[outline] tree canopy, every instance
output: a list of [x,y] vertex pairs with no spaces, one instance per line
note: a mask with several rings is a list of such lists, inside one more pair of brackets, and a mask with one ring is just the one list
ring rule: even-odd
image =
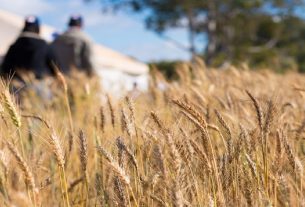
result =
[[[121,10],[142,13],[145,17],[145,24],[147,28],[160,34],[169,29],[174,28],[184,28],[188,31],[189,37],[189,51],[194,54],[198,54],[203,56],[208,64],[213,65],[219,65],[225,62],[237,63],[246,62],[253,65],[268,66],[273,66],[280,70],[293,67],[297,68],[301,71],[305,71],[305,23],[300,14],[304,6],[304,0],[195,0],[101,0],[102,7],[109,10]],[[202,41],[202,44],[208,44],[203,51],[198,51],[195,40],[199,36],[204,37],[206,42]]]

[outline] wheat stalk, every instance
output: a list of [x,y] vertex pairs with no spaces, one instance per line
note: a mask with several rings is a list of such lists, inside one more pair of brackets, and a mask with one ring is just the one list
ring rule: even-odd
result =
[[125,144],[123,141],[124,140],[120,137],[119,136],[116,140],[116,141],[118,148],[124,150],[130,159],[136,170],[137,174],[138,176],[139,174],[139,170],[138,163],[134,155],[131,151]]
[[18,112],[16,105],[13,100],[8,90],[4,90],[2,93],[2,97],[4,102],[4,106],[6,110],[7,110],[14,125],[18,128],[22,127],[21,126],[21,117]]
[[88,155],[88,151],[87,140],[85,135],[83,131],[81,130],[80,129],[79,136],[79,140],[80,148],[79,152],[81,164],[81,167],[84,174],[85,176],[87,173],[87,169]]
[[108,164],[116,175],[117,175],[124,184],[128,186],[130,183],[130,179],[128,175],[126,173],[112,157],[103,147],[99,146],[98,145],[97,149],[100,155],[104,157],[108,162]]
[[136,125],[135,112],[134,104],[131,98],[127,96],[126,96],[125,100],[126,100],[128,107],[130,111],[130,119],[132,122],[132,124],[134,128],[136,137],[138,137],[138,133]]
[[109,108],[111,120],[112,127],[114,128],[115,126],[115,119],[114,108],[110,97],[107,93],[107,103]]
[[246,90],[247,95],[249,96],[255,108],[257,116],[258,124],[260,128],[261,131],[263,131],[263,113],[260,105],[256,98],[248,91]]
[[60,82],[62,85],[64,89],[65,96],[64,96],[66,108],[67,110],[69,120],[69,124],[72,135],[74,131],[74,128],[72,114],[69,99],[68,89],[68,85],[66,80],[63,74],[55,64],[53,64],[53,68],[55,69],[55,73],[57,78]]
[[[19,165],[19,166],[23,173],[25,178],[25,183],[28,189],[29,187],[32,192],[33,200],[33,205],[36,206],[36,199],[37,189],[35,184],[34,177],[28,165],[24,160],[18,151],[12,143],[8,142],[6,142],[8,148],[17,161]],[[32,202],[32,199],[29,193],[28,191],[28,193],[29,198]]]
[[84,191],[85,189],[86,198],[84,204],[85,207],[87,204],[89,189],[89,184],[87,171],[88,159],[88,151],[87,140],[85,135],[83,131],[81,129],[79,132],[79,141],[80,147],[79,154],[81,163],[81,167],[83,174],[83,175],[85,182]]
[[59,139],[55,133],[53,131],[50,137],[50,142],[53,153],[55,156],[57,163],[59,167],[60,179],[63,197],[67,206],[70,207],[70,203],[68,194],[68,190],[66,176],[64,168],[65,168],[65,163],[64,152],[61,146]]
[[127,206],[127,201],[124,188],[122,186],[120,179],[117,177],[115,177],[114,180],[114,189],[119,201],[119,206],[122,207],[127,207],[128,205]]
[[179,175],[181,167],[182,161],[181,163],[181,158],[177,149],[174,143],[173,138],[169,131],[162,122],[156,114],[155,112],[151,112],[151,116],[156,124],[157,124],[158,128],[162,131],[163,134],[166,138],[166,140],[170,148],[170,151],[172,155],[173,159],[174,172],[178,175]]
[[102,105],[100,108],[100,127],[102,132],[104,132],[105,126],[105,113],[104,115],[105,111],[104,113],[104,108]]
[[209,149],[211,151],[211,155],[212,159],[214,175],[217,182],[218,187],[221,193],[221,202],[224,203],[224,196],[223,194],[221,185],[219,175],[217,164],[215,157],[214,146],[213,148],[212,142],[207,130],[207,124],[203,116],[191,106],[178,100],[173,100],[173,103],[177,105],[180,109],[186,112],[192,116],[196,121],[194,122],[199,128],[202,132],[203,136],[207,137]]
[[50,142],[53,153],[55,156],[56,160],[58,164],[61,168],[64,168],[65,164],[64,152],[61,146],[61,144],[57,135],[53,132],[50,137]]

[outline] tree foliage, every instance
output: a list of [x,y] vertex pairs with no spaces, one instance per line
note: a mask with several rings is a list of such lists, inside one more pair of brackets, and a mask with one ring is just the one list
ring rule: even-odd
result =
[[[299,14],[304,5],[304,0],[200,0],[101,0],[103,8],[114,10],[122,10],[141,13],[145,16],[145,24],[147,28],[158,33],[162,33],[167,30],[173,28],[184,28],[188,31],[190,47],[189,51],[194,54],[200,54],[204,56],[208,64],[219,65],[225,62],[230,62],[237,63],[246,61],[253,65],[268,66],[272,65],[281,69],[298,65],[300,70],[305,71],[305,56],[304,45],[305,25],[304,21]],[[198,51],[196,45],[199,42],[195,39],[200,36],[207,40],[207,44],[204,51]],[[203,40],[201,44],[206,44]]]

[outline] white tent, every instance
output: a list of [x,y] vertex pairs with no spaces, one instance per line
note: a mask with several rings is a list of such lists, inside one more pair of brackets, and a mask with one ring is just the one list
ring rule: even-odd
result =
[[[136,82],[140,90],[146,90],[148,83],[148,75],[149,69],[147,65],[131,58],[118,52],[98,44],[94,44],[94,58],[97,71],[96,70],[97,74],[101,77],[103,86],[107,90],[113,92],[126,91],[130,90],[135,82]],[[8,48],[15,40],[18,36],[23,26],[24,17],[19,16],[14,14],[0,9],[0,55],[2,58],[5,54]],[[49,26],[43,25],[41,29],[41,36],[50,42],[52,39],[52,35],[56,30]]]

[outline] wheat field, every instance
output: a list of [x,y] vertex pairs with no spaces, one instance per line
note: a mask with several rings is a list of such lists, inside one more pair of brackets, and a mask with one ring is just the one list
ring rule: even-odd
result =
[[54,97],[47,99],[39,97],[29,88],[18,95],[18,105],[14,94],[10,94],[6,85],[2,84],[1,90],[0,123],[1,130],[0,155],[0,206],[24,207],[33,206],[133,206],[178,206],[305,206],[304,182],[305,128],[305,76],[293,72],[282,75],[265,70],[251,71],[246,66],[238,68],[231,67],[225,70],[207,69],[202,61],[198,60],[191,64],[182,64],[177,67],[178,80],[168,82],[158,70],[152,70],[149,90],[137,97],[127,96],[116,98],[104,92],[98,85],[98,81],[80,76],[65,79],[60,73],[51,88]]

